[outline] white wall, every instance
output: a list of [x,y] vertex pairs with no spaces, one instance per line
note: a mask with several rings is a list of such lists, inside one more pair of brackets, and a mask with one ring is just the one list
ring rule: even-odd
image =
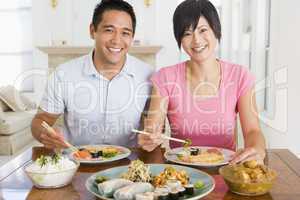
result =
[[[78,0],[70,0],[58,1],[57,7],[53,9],[50,4],[50,1],[40,0],[33,0],[33,30],[34,34],[33,39],[34,46],[60,45],[64,41],[68,45],[83,46],[95,44],[89,35],[89,25],[92,19],[92,15],[95,6],[100,0],[90,0],[86,1]],[[157,56],[156,61],[157,68],[177,63],[179,60],[179,52],[173,35],[172,22],[172,16],[176,6],[176,0],[172,3],[169,1],[152,1],[152,4],[148,7],[144,6],[144,1],[140,0],[128,0],[128,2],[132,4],[135,10],[137,19],[137,23],[135,39],[141,41],[141,44],[157,44],[163,47]],[[34,67],[40,69],[47,70],[48,64],[47,55],[35,48],[34,51]],[[46,76],[36,76],[34,80],[34,88],[37,99],[41,98],[46,82]]]
[[[33,45],[36,46],[43,46],[48,45],[50,44],[49,39],[50,41],[49,20],[48,14],[50,11],[51,7],[44,1],[37,0],[33,0],[32,3],[33,28]],[[33,50],[33,64],[35,69],[43,70],[47,70],[48,66],[48,62],[47,55],[43,53],[35,48]],[[42,93],[43,93],[46,81],[46,77],[44,76],[35,76],[34,79],[34,96],[36,96],[36,101],[38,102],[41,97]]]
[[[52,9],[48,1],[33,0],[33,23],[35,35],[34,40],[34,46],[55,45],[61,44],[63,40],[68,45],[93,45],[93,41],[90,39],[89,32],[89,25],[91,21],[94,7],[100,0],[89,0],[88,2],[80,0],[70,0],[58,1],[58,6],[54,9]],[[172,53],[178,51],[175,44],[174,45],[175,40],[169,41],[173,37],[172,28],[172,15],[177,3],[170,4],[170,1],[155,1],[148,7],[144,6],[144,1],[140,0],[129,0],[135,10],[137,18],[137,26],[135,39],[139,40],[144,44],[158,44],[163,46],[164,48],[158,58],[157,66],[168,64],[170,60],[174,60],[174,64],[178,56],[177,53]],[[168,54],[167,52],[173,52]]]
[[289,147],[296,154],[300,155],[300,136],[299,132],[300,126],[299,120],[300,108],[299,104],[300,100],[299,90],[300,92],[300,74],[299,59],[300,53],[299,49],[300,41],[300,14],[299,10],[300,6],[300,1],[292,0],[286,0],[284,1],[272,1],[271,20],[271,68],[269,74],[270,74],[274,91],[271,97],[271,106],[270,111],[273,116],[269,118],[269,126],[266,126],[264,130],[267,137],[269,146],[273,148],[285,148]]
[[173,35],[173,14],[177,5],[174,0],[174,3],[170,3],[170,1],[166,0],[164,1],[155,1],[156,3],[156,33],[155,35],[157,39],[157,43],[162,45],[164,47],[163,48],[159,53],[157,57],[157,64],[158,68],[159,68],[177,63],[179,62],[180,56],[176,41]]
[[[69,11],[69,17],[71,23],[65,23],[65,25],[71,29],[70,37],[65,38],[70,45],[93,45],[93,41],[89,38],[89,25],[92,19],[93,9],[94,11],[95,6],[100,0],[89,0],[88,2],[84,2],[81,0],[74,0],[69,3],[68,8],[64,8]],[[141,40],[145,44],[155,44],[155,37],[152,37],[152,34],[155,33],[155,6],[151,5],[150,7],[146,7],[142,1],[130,0],[128,2],[133,5],[136,13],[137,19],[137,27],[136,32],[135,39]]]
[[[90,0],[86,1],[78,0],[70,0],[58,1],[57,7],[53,9],[50,4],[50,1],[40,0],[33,0],[33,29],[34,35],[33,40],[34,46],[60,45],[64,41],[68,45],[82,46],[95,44],[89,35],[89,25],[92,19],[93,9],[100,0]],[[173,4],[168,1],[152,1],[152,4],[148,7],[144,6],[144,1],[140,0],[128,0],[128,2],[132,4],[135,10],[137,19],[137,25],[135,39],[141,41],[141,44],[156,44],[160,45],[164,48],[158,53],[156,61],[157,68],[168,65],[174,64],[179,61],[179,55],[175,40],[173,36],[172,27],[172,16],[176,6],[176,0]],[[34,51],[34,68],[47,69],[48,63],[47,56],[36,48]],[[45,85],[45,77],[37,77],[35,80],[35,91],[37,96],[41,96]]]

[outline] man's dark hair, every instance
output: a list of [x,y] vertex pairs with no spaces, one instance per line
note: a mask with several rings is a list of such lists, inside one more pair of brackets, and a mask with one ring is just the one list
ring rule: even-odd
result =
[[208,0],[185,0],[177,7],[174,13],[173,18],[173,29],[175,37],[176,40],[179,48],[181,48],[181,41],[183,37],[185,31],[189,30],[191,27],[194,31],[196,29],[199,19],[202,16],[207,20],[209,25],[213,31],[216,38],[220,41],[221,37],[221,26],[219,17],[216,9],[212,3]]
[[101,2],[97,4],[94,10],[92,21],[93,26],[94,26],[96,30],[98,25],[101,22],[103,15],[104,12],[113,10],[122,11],[127,13],[130,15],[132,22],[133,35],[135,33],[136,23],[136,18],[133,7],[127,2],[122,0],[102,0]]

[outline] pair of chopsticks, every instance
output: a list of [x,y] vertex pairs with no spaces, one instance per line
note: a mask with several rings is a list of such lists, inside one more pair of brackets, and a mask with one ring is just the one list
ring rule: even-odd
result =
[[[41,125],[43,127],[51,134],[52,134],[56,135],[56,131],[44,121],[43,121]],[[78,148],[66,141],[64,141],[67,146],[73,151],[78,151]]]
[[[161,136],[163,139],[175,141],[177,142],[184,143],[184,144],[188,142],[185,140],[180,139],[167,136],[162,134]],[[152,134],[151,133],[143,131],[135,130],[137,129],[132,129],[132,132],[141,134],[148,135],[148,136]]]

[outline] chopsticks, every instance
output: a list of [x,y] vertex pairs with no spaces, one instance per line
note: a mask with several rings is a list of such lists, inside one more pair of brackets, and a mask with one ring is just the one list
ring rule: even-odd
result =
[[[182,143],[187,143],[187,141],[185,140],[180,139],[167,136],[162,134],[162,138],[168,140],[170,140]],[[135,130],[137,129],[132,129],[132,132],[146,135],[151,135],[151,133],[143,131]]]
[[[44,121],[43,121],[41,125],[43,127],[51,134],[52,134],[56,135],[56,131]],[[64,141],[67,146],[73,151],[78,151],[78,148],[69,143],[70,142]]]

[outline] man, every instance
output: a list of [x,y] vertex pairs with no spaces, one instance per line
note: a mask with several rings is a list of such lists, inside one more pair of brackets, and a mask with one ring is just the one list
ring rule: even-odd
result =
[[[66,148],[66,140],[75,145],[92,144],[111,144],[127,146],[136,146],[136,135],[130,130],[139,126],[140,117],[143,110],[150,91],[148,80],[152,72],[151,67],[127,54],[132,42],[135,31],[136,21],[134,11],[130,4],[122,0],[103,0],[95,8],[92,22],[90,26],[90,36],[95,42],[95,48],[90,54],[73,60],[58,67],[55,71],[49,78],[45,94],[41,102],[40,107],[42,111],[37,114],[32,122],[32,133],[34,137],[48,148]],[[56,129],[57,134],[49,134],[41,125],[42,121],[47,122],[51,127],[62,113],[64,117],[65,126],[63,130]]]

